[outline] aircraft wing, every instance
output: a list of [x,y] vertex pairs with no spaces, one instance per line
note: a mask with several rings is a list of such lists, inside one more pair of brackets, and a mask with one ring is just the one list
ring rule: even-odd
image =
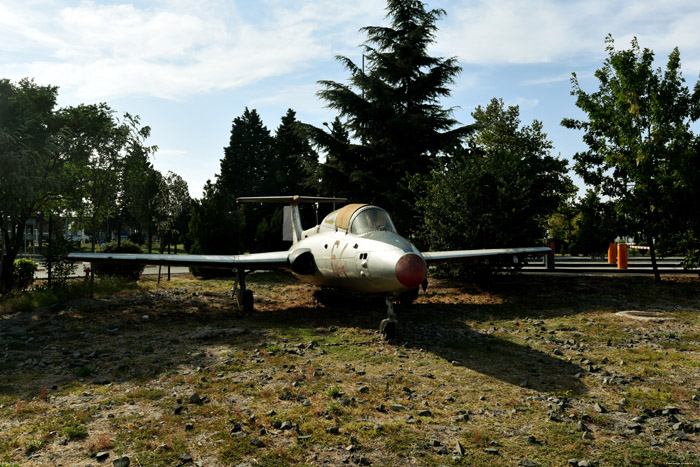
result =
[[527,248],[484,249],[472,250],[438,251],[439,252],[423,252],[422,255],[428,265],[441,263],[460,262],[464,262],[476,259],[498,256],[519,256],[531,254],[543,254],[550,253],[551,249],[547,247],[529,247]]
[[184,255],[150,254],[106,253],[69,253],[65,257],[69,261],[99,262],[116,261],[140,264],[173,266],[202,267],[232,270],[241,267],[250,270],[285,269],[289,267],[289,251],[280,251],[242,255]]

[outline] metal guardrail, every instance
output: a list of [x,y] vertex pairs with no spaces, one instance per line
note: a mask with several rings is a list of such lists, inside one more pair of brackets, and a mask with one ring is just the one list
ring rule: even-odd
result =
[[[629,256],[627,269],[618,269],[616,263],[608,263],[606,258],[562,256],[555,256],[555,269],[547,270],[544,259],[536,259],[529,261],[527,265],[523,267],[523,271],[528,272],[557,273],[600,274],[654,274],[650,258],[642,256]],[[687,270],[682,267],[683,257],[675,256],[669,257],[657,258],[657,264],[660,274],[700,274],[699,269]]]

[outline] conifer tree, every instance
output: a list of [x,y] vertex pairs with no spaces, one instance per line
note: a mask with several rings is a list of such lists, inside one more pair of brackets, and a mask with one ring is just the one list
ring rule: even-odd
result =
[[[309,129],[312,139],[330,153],[326,164],[344,173],[339,190],[354,193],[350,198],[382,204],[395,214],[413,209],[414,194],[404,191],[402,181],[408,175],[428,173],[433,160],[442,152],[458,145],[463,137],[471,131],[470,127],[457,127],[458,122],[452,117],[453,109],[443,107],[440,100],[450,95],[449,87],[461,71],[455,57],[443,58],[429,56],[428,49],[435,39],[438,20],[446,14],[441,9],[427,10],[420,0],[387,0],[387,12],[388,26],[370,26],[360,29],[368,35],[364,45],[363,64],[358,65],[345,56],[336,57],[350,73],[349,84],[325,80],[320,82],[322,89],[318,94],[344,121],[352,142],[338,151],[338,141],[330,137],[330,133],[319,129]],[[398,215],[399,224],[410,216]]]

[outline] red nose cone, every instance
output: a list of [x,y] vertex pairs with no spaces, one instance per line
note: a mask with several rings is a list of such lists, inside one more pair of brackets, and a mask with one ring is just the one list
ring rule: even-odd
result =
[[425,279],[427,271],[427,267],[424,259],[420,256],[412,253],[408,253],[401,257],[398,261],[395,268],[396,276],[400,283],[406,287],[412,288],[420,285]]

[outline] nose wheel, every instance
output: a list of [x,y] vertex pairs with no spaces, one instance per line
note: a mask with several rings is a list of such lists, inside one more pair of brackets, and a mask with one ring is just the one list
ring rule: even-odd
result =
[[395,339],[397,332],[398,319],[397,321],[396,316],[394,310],[393,302],[391,296],[387,296],[385,300],[387,307],[387,318],[381,321],[379,329],[380,333],[385,340]]

